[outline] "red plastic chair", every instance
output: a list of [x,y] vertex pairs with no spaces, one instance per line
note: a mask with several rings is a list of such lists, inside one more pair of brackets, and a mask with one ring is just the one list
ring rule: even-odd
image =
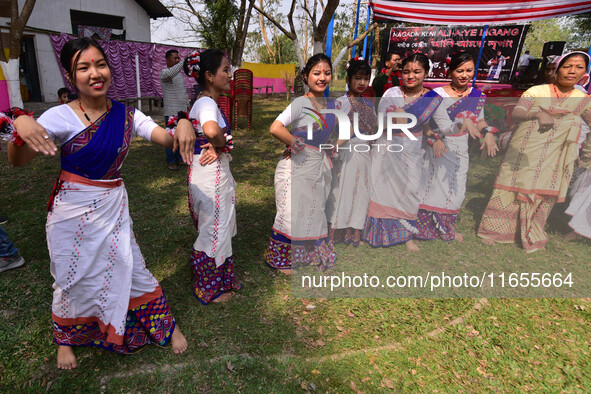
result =
[[253,88],[253,74],[251,70],[245,69],[239,69],[234,72],[234,78],[232,86],[232,116],[234,128],[237,128],[238,117],[243,116],[247,116],[247,127],[249,130],[252,122],[252,110]]
[[232,123],[232,97],[230,93],[221,93],[219,97],[218,98],[217,103],[220,109],[226,117],[228,121],[228,126],[231,127]]

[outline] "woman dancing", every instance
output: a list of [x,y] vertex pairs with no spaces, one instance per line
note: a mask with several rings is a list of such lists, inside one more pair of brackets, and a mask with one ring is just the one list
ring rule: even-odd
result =
[[104,52],[96,41],[86,38],[70,40],[61,51],[60,60],[72,85],[78,90],[79,100],[49,109],[36,121],[26,116],[19,116],[14,122],[14,140],[9,146],[9,160],[13,165],[21,166],[33,159],[38,153],[54,155],[57,149],[53,142],[61,144],[61,171],[49,203],[46,229],[52,275],[55,279],[52,309],[55,341],[58,345],[57,364],[60,369],[71,369],[78,366],[72,346],[97,346],[119,353],[130,353],[151,342],[164,347],[170,340],[174,353],[182,353],[187,347],[187,342],[176,324],[159,283],[148,270],[134,236],[129,210],[127,193],[121,178],[121,168],[133,136],[139,135],[145,139],[175,150],[179,144],[184,162],[191,163],[195,137],[189,121],[182,121],[174,138],[139,111],[107,98],[107,93],[111,80],[111,72]]
[[573,182],[571,190],[569,194],[572,198],[568,208],[564,212],[572,217],[568,224],[573,230],[564,236],[565,241],[573,241],[582,239],[582,237],[591,238],[591,137],[587,137],[580,152],[580,164],[578,170],[578,174]]
[[[322,145],[327,143],[336,123],[334,116],[319,113],[323,108],[335,109],[334,101],[324,99],[324,92],[331,82],[332,74],[332,64],[329,57],[321,53],[311,57],[302,71],[303,80],[310,89],[305,95],[297,99],[280,114],[270,127],[271,134],[289,148],[278,163],[275,175],[275,188],[277,212],[271,237],[265,257],[267,264],[285,274],[291,274],[292,262],[301,265],[313,265],[322,270],[332,267],[336,259],[334,247],[328,236],[325,206],[330,191],[331,181],[331,164],[326,150],[322,150]],[[315,122],[320,116],[324,121]],[[291,133],[286,129],[291,124]],[[308,128],[312,129],[311,137]]]
[[525,91],[512,113],[513,119],[520,124],[511,139],[495,182],[493,192],[482,218],[477,234],[486,244],[501,243],[512,243],[519,239],[525,252],[533,252],[544,248],[549,238],[545,232],[544,227],[551,210],[555,203],[564,201],[578,154],[577,144],[581,131],[582,121],[591,125],[591,105],[587,95],[575,88],[575,84],[588,77],[586,71],[589,65],[589,55],[583,52],[573,52],[559,57],[556,61],[555,79],[553,83],[535,86]]
[[[229,123],[218,107],[216,102],[221,92],[230,90],[231,71],[229,63],[222,51],[210,49],[202,53],[194,52],[185,59],[184,68],[187,75],[194,77],[202,89],[189,114],[197,136],[194,151],[194,157],[188,173],[188,196],[190,212],[199,234],[193,246],[191,264],[195,277],[193,288],[194,295],[203,304],[228,301],[232,298],[231,290],[237,290],[242,287],[235,274],[231,241],[236,232],[235,197],[236,184],[230,171],[229,165],[231,158],[229,153],[232,148],[231,132]],[[176,118],[169,122],[169,127],[175,127]],[[179,118],[186,117],[185,113],[179,113]]]
[[[366,218],[369,199],[368,177],[370,165],[370,145],[351,134],[350,140],[338,141],[339,149],[338,159],[333,169],[332,189],[327,205],[327,216],[329,220],[329,237],[333,243],[343,242],[347,244],[359,245]],[[356,58],[350,61],[347,67],[347,77],[348,93],[338,99],[341,111],[347,113],[352,125],[354,114],[358,114],[358,121],[359,131],[365,134],[375,134],[376,116],[373,104],[361,95],[369,85],[371,70],[370,66],[365,60]]]
[[496,129],[488,126],[484,119],[484,105],[486,97],[481,91],[468,87],[475,73],[474,59],[470,54],[463,52],[452,54],[448,72],[451,79],[450,85],[434,89],[444,100],[433,117],[438,129],[432,134],[432,144],[427,145],[421,178],[420,203],[417,224],[419,230],[415,237],[421,240],[442,239],[446,241],[456,240],[463,242],[463,236],[455,231],[458,214],[465,197],[467,174],[469,165],[468,142],[469,134],[475,138],[480,138],[485,133],[481,149],[486,149],[489,156],[495,156],[498,149],[494,136]]
[[[442,100],[438,94],[423,87],[423,81],[429,70],[429,60],[424,54],[418,53],[405,58],[402,63],[402,87],[394,87],[387,90],[380,102],[378,112],[380,116],[389,112],[404,112],[416,116],[417,124],[410,130],[417,140],[412,140],[401,132],[394,133],[392,141],[388,141],[385,134],[374,143],[372,150],[370,177],[370,191],[371,197],[363,237],[372,247],[385,247],[404,242],[409,251],[420,251],[413,238],[417,231],[416,226],[417,214],[420,202],[418,194],[420,183],[423,158],[421,149],[424,129]],[[384,146],[397,146],[394,150],[389,150]]]

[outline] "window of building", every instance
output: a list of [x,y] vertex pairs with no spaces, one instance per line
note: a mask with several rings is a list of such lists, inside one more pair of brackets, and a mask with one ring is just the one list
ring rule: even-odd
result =
[[[124,17],[111,15],[74,10],[70,10],[72,29],[72,33],[77,36],[79,31],[79,26],[90,26],[100,28],[112,29],[111,39],[116,39],[125,40],[125,30],[123,30],[123,25]],[[98,39],[102,37],[94,37]]]

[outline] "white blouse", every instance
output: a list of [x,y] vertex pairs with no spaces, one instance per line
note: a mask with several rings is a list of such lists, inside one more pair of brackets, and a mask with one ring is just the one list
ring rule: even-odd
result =
[[[57,144],[62,144],[68,141],[75,136],[88,127],[84,125],[82,121],[69,105],[63,104],[49,109],[42,114],[36,121],[45,128],[51,139]],[[139,136],[149,141],[151,140],[151,134],[158,125],[153,121],[151,117],[147,116],[140,111],[136,109],[134,113],[133,132],[132,136]]]
[[194,104],[189,114],[189,117],[198,121],[199,122],[196,128],[199,134],[203,134],[202,125],[209,121],[213,121],[217,123],[222,130],[227,126],[222,115],[220,110],[216,102],[212,98],[204,96],[198,99]]

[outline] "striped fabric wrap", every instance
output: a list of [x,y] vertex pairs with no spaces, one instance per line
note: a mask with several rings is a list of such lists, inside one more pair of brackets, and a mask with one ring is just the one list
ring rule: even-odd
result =
[[370,4],[374,13],[374,21],[389,21],[394,20],[399,21],[440,25],[478,25],[508,23],[520,23],[575,14],[591,12],[591,0],[531,0],[513,1],[507,0],[485,1],[449,0],[430,1],[426,0],[371,0]]

